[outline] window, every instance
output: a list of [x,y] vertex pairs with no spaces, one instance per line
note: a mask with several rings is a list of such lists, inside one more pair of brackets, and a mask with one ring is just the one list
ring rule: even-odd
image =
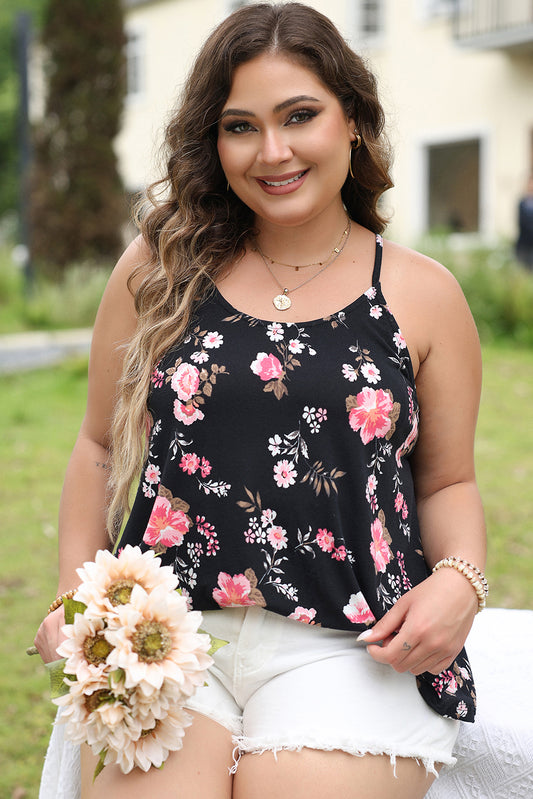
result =
[[480,139],[473,139],[428,146],[428,227],[430,231],[465,232],[477,232],[480,227]]
[[428,20],[439,17],[450,17],[453,13],[455,9],[461,2],[461,0],[420,0],[422,18]]
[[127,34],[126,53],[127,87],[127,94],[128,98],[135,98],[140,96],[144,93],[145,85],[145,56],[144,37],[142,33],[131,29]]
[[360,0],[359,19],[359,30],[361,35],[365,37],[375,37],[381,34],[383,30],[383,0]]

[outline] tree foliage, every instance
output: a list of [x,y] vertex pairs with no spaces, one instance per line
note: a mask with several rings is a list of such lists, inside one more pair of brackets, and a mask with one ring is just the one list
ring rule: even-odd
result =
[[26,12],[31,15],[33,27],[39,26],[43,0],[0,0],[0,176],[0,214],[16,209],[18,204],[18,165],[19,157],[17,147],[18,84],[16,47],[16,31],[17,13]]
[[123,13],[120,0],[48,0],[44,15],[42,34],[47,92],[45,116],[34,132],[34,168],[32,180],[32,244],[35,259],[61,268],[76,260],[91,258],[113,258],[121,247],[126,208],[124,193],[119,176],[113,142],[119,130],[125,90]]

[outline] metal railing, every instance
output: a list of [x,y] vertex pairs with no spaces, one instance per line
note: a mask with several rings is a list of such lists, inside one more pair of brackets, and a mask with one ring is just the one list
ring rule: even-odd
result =
[[455,40],[460,44],[474,44],[478,42],[486,46],[501,47],[512,46],[533,41],[533,0],[455,0],[455,6],[453,16],[453,32]]

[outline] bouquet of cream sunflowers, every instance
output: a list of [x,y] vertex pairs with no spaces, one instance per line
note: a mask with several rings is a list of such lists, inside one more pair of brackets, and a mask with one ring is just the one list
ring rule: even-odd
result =
[[53,702],[60,707],[59,722],[66,725],[65,737],[76,744],[87,743],[99,759],[95,776],[108,764],[117,764],[126,774],[136,767],[146,771],[152,766],[161,767],[170,752],[181,748],[185,729],[193,721],[183,708],[186,701],[205,681],[207,668],[213,663],[211,656],[223,643],[200,631],[201,612],[188,610],[186,600],[177,589],[177,579],[171,567],[162,565],[152,551],[142,553],[140,548],[128,545],[115,556],[107,551],[98,551],[94,562],[87,562],[77,571],[82,581],[72,599],[64,600],[66,625],[62,628],[66,638],[57,650],[64,659],[48,665],[51,677]]

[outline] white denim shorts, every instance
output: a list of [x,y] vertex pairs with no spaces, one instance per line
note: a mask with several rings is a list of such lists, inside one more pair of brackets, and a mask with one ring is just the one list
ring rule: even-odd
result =
[[459,730],[460,722],[442,717],[428,707],[418,692],[412,673],[397,673],[392,667],[375,662],[355,633],[333,630],[305,624],[253,606],[204,612],[202,629],[227,642],[215,655],[207,682],[187,703],[187,707],[221,724],[232,733],[235,749],[235,769],[241,754],[308,748],[324,750],[341,750],[354,755],[387,754],[394,768],[397,757],[415,758],[436,775],[435,764],[454,765],[452,752]]

